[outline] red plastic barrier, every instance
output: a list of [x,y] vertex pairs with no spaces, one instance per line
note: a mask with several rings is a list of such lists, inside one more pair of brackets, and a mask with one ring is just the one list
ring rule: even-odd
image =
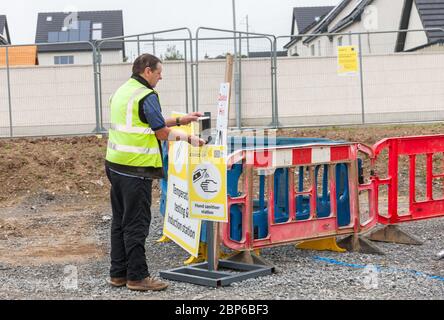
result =
[[[382,224],[394,224],[444,216],[444,139],[444,135],[434,135],[385,139],[370,147],[360,144],[352,143],[341,145],[317,145],[293,147],[280,147],[252,150],[241,150],[229,156],[228,166],[242,161],[244,176],[244,194],[236,198],[228,197],[228,207],[238,203],[242,208],[242,238],[239,242],[230,238],[230,222],[220,224],[222,239],[225,246],[238,251],[258,249],[307,240],[311,240],[366,232],[375,227],[378,222]],[[289,186],[288,195],[291,200],[288,206],[290,219],[282,224],[274,221],[275,201],[274,174],[267,175],[267,186],[268,204],[267,208],[268,224],[268,236],[261,239],[254,239],[253,226],[253,179],[255,170],[271,170],[284,167],[289,169]],[[333,167],[338,163],[346,163],[348,167],[350,200],[350,225],[339,228],[337,221],[336,185]],[[317,165],[329,165],[329,181],[331,212],[328,217],[318,218],[316,210],[318,201],[314,170]],[[409,156],[409,173],[408,203],[408,211],[400,213],[398,206],[399,184],[399,161],[402,156]],[[416,193],[418,188],[416,180],[417,158],[420,154],[426,157],[425,188],[426,200],[417,200]],[[308,190],[298,191],[295,185],[293,170],[301,166],[309,168],[312,184]],[[360,152],[370,159],[372,170],[369,183],[358,184],[358,156]],[[310,196],[310,213],[308,220],[296,221],[296,202],[299,195]],[[376,162],[384,150],[388,150],[388,177],[380,178],[374,170]],[[388,186],[387,215],[380,214],[380,186]],[[360,210],[360,193],[368,193],[368,216],[366,221],[361,221]],[[443,159],[437,174],[434,169],[433,158],[435,154],[442,154]],[[439,196],[434,196],[433,189],[436,179],[442,179],[442,189]]]
[[[388,178],[380,179],[376,173],[372,179],[377,191],[381,185],[388,185],[388,215],[384,216],[379,213],[379,206],[376,206],[378,214],[378,222],[384,224],[393,224],[431,218],[444,216],[444,189],[438,198],[433,196],[433,184],[436,179],[444,179],[444,166],[441,162],[439,173],[435,174],[433,168],[433,156],[436,154],[444,154],[444,135],[432,135],[430,136],[420,136],[384,139],[373,146],[374,154],[372,161],[373,167],[382,151],[388,150]],[[398,205],[399,185],[398,180],[399,170],[399,160],[400,156],[409,156],[409,186],[408,195],[409,201],[408,212],[400,212]],[[420,155],[426,155],[426,189],[425,191],[426,199],[422,201],[416,199],[416,194],[417,188],[416,177],[417,157]],[[378,199],[374,200],[378,203]]]
[[[236,198],[228,197],[228,207],[237,204],[242,206],[242,238],[239,242],[230,238],[230,221],[221,225],[221,234],[224,245],[231,249],[239,251],[246,250],[252,250],[306,240],[310,240],[358,233],[367,230],[376,224],[377,220],[376,214],[364,227],[360,224],[358,197],[359,186],[357,175],[357,164],[358,144],[346,144],[342,145],[318,145],[299,147],[285,147],[269,148],[261,150],[247,150],[239,151],[231,155],[229,159],[229,166],[242,160],[244,171],[244,194]],[[274,220],[275,203],[274,184],[274,174],[267,175],[268,213],[268,236],[261,239],[254,239],[253,226],[253,177],[255,169],[271,170],[284,167],[289,168],[289,218],[287,222],[277,224]],[[349,170],[350,213],[351,221],[347,227],[339,227],[337,221],[336,182],[334,178],[334,165],[338,163],[347,163]],[[328,217],[318,218],[316,211],[318,198],[314,176],[314,167],[321,164],[333,166],[329,173],[329,181],[331,212]],[[312,184],[308,191],[298,192],[295,184],[293,170],[300,166],[309,167]],[[294,200],[300,195],[310,196],[310,219],[296,221],[296,204]]]

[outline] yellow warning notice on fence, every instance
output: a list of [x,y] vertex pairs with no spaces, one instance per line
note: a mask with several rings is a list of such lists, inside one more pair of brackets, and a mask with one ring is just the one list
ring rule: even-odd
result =
[[212,146],[210,145],[199,148],[191,147],[190,164],[190,177],[189,181],[190,199],[190,216],[193,218],[210,221],[223,222],[228,222],[227,207],[227,167],[226,160],[227,158],[225,146]]
[[[200,237],[201,221],[190,217],[189,212],[189,187],[188,183],[189,177],[189,144],[185,141],[169,141],[168,166],[168,187],[166,208],[163,233],[192,255],[196,257],[198,256]],[[195,130],[194,123],[190,125],[173,128],[173,130],[179,130],[188,134],[193,134]],[[184,115],[182,114],[172,113],[172,118]]]
[[358,50],[356,46],[338,46],[338,75],[354,74],[358,72]]

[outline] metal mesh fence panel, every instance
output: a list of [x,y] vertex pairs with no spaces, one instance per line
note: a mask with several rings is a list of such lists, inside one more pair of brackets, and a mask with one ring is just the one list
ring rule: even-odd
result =
[[410,122],[411,121],[435,121],[444,119],[444,47],[438,44],[423,47],[419,44],[424,43],[425,31],[412,31],[405,33],[405,39],[401,40],[400,33],[376,34],[363,35],[363,61],[365,120],[368,123]]
[[[10,68],[10,82],[12,117],[12,129],[14,137],[25,136],[38,136],[76,134],[86,134],[94,131],[96,122],[94,96],[92,60],[92,50],[73,57],[76,61],[70,62],[77,64],[53,65],[58,57],[69,55],[59,51],[54,44],[54,50],[47,50],[43,53],[39,53],[39,60],[36,56],[29,58],[29,46],[21,46],[11,47],[9,58],[13,63]],[[53,45],[45,45],[47,49]],[[41,65],[36,65],[38,61]],[[69,59],[65,62],[70,63]]]
[[[97,66],[93,64],[93,44],[82,42],[83,50],[73,53],[58,50],[60,43],[37,45],[45,50],[37,51],[36,45],[8,46],[9,77],[6,60],[6,46],[0,47],[0,137],[88,134],[106,130],[109,126],[109,98],[131,75],[132,62],[141,53],[151,53],[164,60],[163,78],[156,89],[159,93],[164,116],[168,118],[173,111],[186,113],[195,110],[212,113],[213,120],[217,119],[216,107],[220,84],[225,81],[226,55],[237,52],[231,90],[230,127],[273,127],[277,116],[279,125],[291,127],[372,123],[395,123],[429,121],[441,121],[444,117],[444,46],[439,42],[433,43],[428,40],[435,31],[427,30],[306,35],[278,38],[274,48],[274,36],[239,32],[234,36],[233,31],[207,28],[199,28],[193,40],[187,27],[141,35],[105,40],[96,44],[100,56],[96,55]],[[348,48],[357,54],[354,68],[345,73],[340,70],[342,59],[339,51]],[[124,42],[121,51],[109,50],[113,41]],[[97,82],[94,76],[97,67]]]
[[191,40],[187,38],[184,30],[175,31],[170,32],[166,31],[158,34],[147,34],[143,35],[129,36],[119,40],[106,40],[100,45],[102,46],[111,41],[120,41],[125,43],[126,63],[114,64],[101,63],[100,68],[100,80],[99,80],[101,103],[101,116],[103,129],[108,129],[110,121],[110,108],[109,99],[116,90],[131,77],[132,71],[132,64],[137,57],[142,54],[147,53],[155,55],[161,59],[163,63],[163,68],[162,79],[155,89],[159,94],[163,114],[165,118],[169,118],[172,112],[180,112],[184,113],[192,111],[191,58]]
[[[6,63],[0,64],[0,137],[9,137],[11,133],[10,130],[10,122],[9,101],[8,92],[9,80],[8,82]],[[0,60],[6,62],[6,50],[0,50]]]
[[[197,38],[197,48],[198,59],[197,78],[197,97],[198,111],[215,113],[220,84],[225,81],[226,57],[228,53],[235,56],[231,89],[231,95],[229,125],[233,127],[241,126],[242,128],[267,126],[271,125],[273,109],[272,58],[273,53],[272,42],[263,36],[251,34],[239,34],[235,37],[232,32],[210,29],[201,31]],[[213,115],[214,120],[217,115]]]
[[[361,122],[362,112],[361,104],[360,75],[359,71],[348,74],[338,74],[338,65],[337,50],[330,42],[329,37],[322,36],[311,40],[307,37],[302,37],[295,44],[296,48],[290,51],[291,57],[278,57],[277,66],[277,88],[279,123],[283,126],[306,126],[348,124],[356,124]],[[278,48],[289,42],[290,38],[279,38],[278,43]]]
[[[390,123],[438,121],[443,119],[444,46],[438,43],[433,45],[428,42],[426,30],[412,30],[407,32],[370,32],[358,34],[346,33],[296,37],[279,39],[279,46],[284,46],[285,40],[289,58],[278,58],[277,69],[278,78],[277,93],[280,124],[284,126],[327,125],[341,125],[359,123]],[[356,71],[344,75],[339,72],[339,48],[351,47],[358,52]]]

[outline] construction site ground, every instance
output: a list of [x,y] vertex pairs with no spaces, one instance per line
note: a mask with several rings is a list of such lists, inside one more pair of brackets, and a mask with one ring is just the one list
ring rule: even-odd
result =
[[[433,219],[401,225],[401,229],[420,239],[425,244],[418,246],[380,243],[376,244],[386,254],[382,256],[347,252],[343,253],[300,250],[291,245],[265,249],[260,254],[279,271],[271,276],[249,280],[217,290],[174,281],[166,291],[141,293],[112,288],[107,284],[109,263],[111,211],[109,201],[109,184],[104,171],[104,159],[107,137],[84,136],[79,137],[28,138],[0,139],[0,299],[243,299],[444,299],[444,261],[435,259],[435,255],[444,248],[444,218]],[[386,137],[440,134],[444,131],[444,124],[417,124],[409,125],[334,127],[315,129],[287,129],[276,132],[278,137],[320,137],[358,142],[371,145]],[[148,265],[152,274],[178,267],[190,256],[173,242],[161,244],[155,242],[162,234],[162,218],[159,213],[159,187],[156,181],[153,192],[152,223],[146,245]],[[382,158],[376,169],[384,172],[387,160]],[[425,164],[417,170],[425,172]]]

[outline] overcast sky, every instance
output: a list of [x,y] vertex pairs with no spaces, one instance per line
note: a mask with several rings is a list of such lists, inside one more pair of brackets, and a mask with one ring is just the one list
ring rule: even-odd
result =
[[[142,33],[181,27],[188,27],[194,32],[200,26],[228,29],[233,29],[232,0],[158,0],[136,1],[109,0],[105,1],[80,0],[0,0],[0,14],[6,14],[13,44],[34,44],[38,12],[108,10],[122,10],[124,18],[124,31],[126,35]],[[236,0],[236,11],[237,29],[246,30],[245,17],[248,13],[249,19],[250,31],[280,35],[289,35],[291,28],[292,8],[299,6],[336,5],[340,0]]]

